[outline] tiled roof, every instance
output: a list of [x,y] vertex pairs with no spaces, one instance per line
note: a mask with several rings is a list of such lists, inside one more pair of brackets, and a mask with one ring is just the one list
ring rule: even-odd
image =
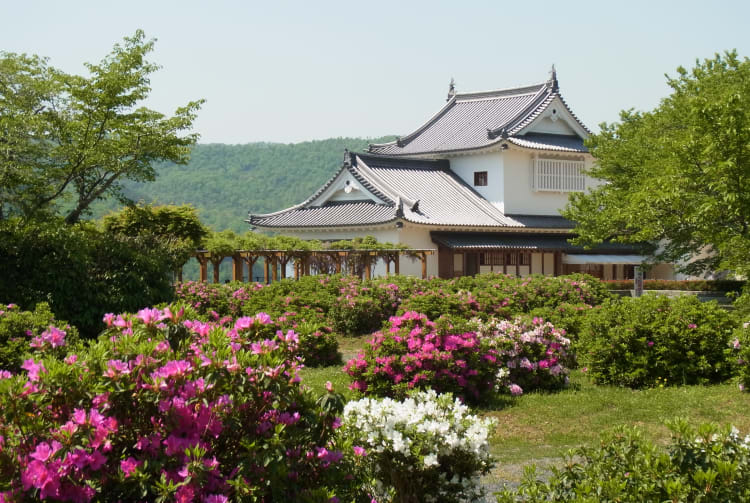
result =
[[519,223],[521,226],[530,228],[553,229],[571,229],[575,227],[575,223],[560,216],[528,215],[506,214],[507,217]]
[[435,154],[483,148],[508,139],[518,139],[522,143],[511,142],[525,147],[564,151],[587,152],[582,145],[571,146],[563,141],[562,146],[548,138],[543,141],[529,137],[515,136],[544,112],[557,97],[583,130],[589,132],[572,112],[559,94],[556,76],[549,81],[541,84],[512,89],[475,93],[456,93],[441,110],[416,131],[393,142],[369,145],[370,153],[393,155],[404,155]]
[[402,198],[417,202],[414,206],[403,205],[403,218],[414,223],[442,225],[469,226],[522,226],[507,217],[498,209],[461,180],[448,167],[448,163],[444,161],[423,161],[367,155],[357,155],[357,169],[363,174],[369,172],[401,195]]
[[629,253],[637,251],[636,246],[617,243],[603,243],[590,250],[586,250],[582,247],[572,245],[567,241],[570,236],[530,234],[486,233],[448,232],[431,232],[431,238],[436,244],[455,249],[504,249],[541,250],[560,250],[568,252],[605,253]]
[[508,142],[522,147],[543,150],[570,152],[577,152],[584,153],[589,151],[584,145],[582,139],[576,136],[574,136],[534,133],[528,133],[524,135],[507,138]]
[[[546,217],[506,216],[499,209],[484,198],[452,172],[447,161],[410,159],[366,154],[349,155],[335,177],[330,180],[308,200],[296,206],[274,213],[262,215],[249,215],[248,222],[252,225],[263,228],[307,228],[354,225],[370,225],[391,222],[398,218],[414,223],[431,225],[465,227],[567,228],[560,217]],[[343,170],[347,170],[360,184],[379,198],[383,203],[357,201],[351,202],[322,202],[321,196]]]
[[267,228],[287,228],[333,226],[352,226],[385,223],[396,219],[397,208],[392,205],[377,204],[371,201],[357,201],[349,203],[329,203],[323,206],[302,208],[292,208],[274,214],[262,215],[250,215],[248,222],[252,225]]

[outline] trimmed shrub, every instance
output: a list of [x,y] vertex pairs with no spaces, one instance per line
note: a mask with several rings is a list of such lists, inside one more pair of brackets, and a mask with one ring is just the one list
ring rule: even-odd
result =
[[23,309],[28,309],[40,302],[47,302],[57,317],[68,321],[79,330],[83,337],[94,338],[102,330],[101,317],[104,312],[134,312],[143,307],[169,301],[173,298],[174,292],[171,282],[174,265],[167,246],[157,238],[112,235],[98,230],[94,225],[87,223],[68,225],[59,220],[22,222],[14,219],[0,221],[0,261],[3,265],[3,273],[0,277],[0,300],[19,304]]
[[488,437],[494,424],[491,419],[482,419],[469,413],[469,409],[449,394],[439,396],[433,391],[414,393],[403,401],[364,399],[347,403],[344,409],[341,433],[351,445],[367,481],[367,492],[374,496],[373,501],[401,503],[422,502],[466,502],[479,500],[484,494],[479,477],[488,473],[493,464],[489,451]]
[[47,303],[40,303],[35,306],[34,311],[22,311],[16,304],[0,305],[0,370],[15,372],[20,371],[22,362],[27,359],[32,349],[45,350],[50,356],[53,354],[59,356],[64,355],[71,346],[75,347],[79,342],[77,330],[66,323],[56,321]]
[[436,290],[419,291],[415,293],[410,297],[403,300],[399,308],[398,313],[403,314],[407,312],[416,312],[424,314],[430,319],[436,319],[444,315],[449,316],[469,318],[479,315],[479,305],[471,292],[463,290],[457,292],[447,291],[440,289]]
[[[668,290],[691,291],[732,292],[737,292],[742,290],[746,283],[745,281],[731,280],[672,280],[646,279],[643,283],[644,290]],[[634,281],[632,280],[605,280],[601,283],[609,290],[634,290]]]
[[136,315],[105,315],[108,328],[90,348],[59,361],[39,353],[24,363],[25,374],[0,380],[0,435],[4,442],[0,455],[0,490],[3,501],[50,499],[68,501],[208,501],[246,500],[259,501],[326,501],[335,495],[335,487],[347,488],[346,472],[337,469],[343,456],[336,448],[334,434],[343,403],[330,397],[318,401],[299,384],[295,334],[278,332],[267,314],[237,321],[231,329],[219,323],[180,319],[181,313],[167,309],[143,309]]
[[590,311],[580,335],[578,355],[581,365],[587,367],[588,374],[595,382],[636,388],[654,386],[666,380],[667,384],[698,384],[724,381],[731,376],[732,366],[730,361],[729,338],[736,325],[734,318],[714,302],[703,303],[693,296],[686,296],[672,299],[662,296],[648,295],[640,298],[625,298],[606,302],[598,309]]
[[639,503],[645,501],[681,501],[716,503],[750,501],[750,437],[741,438],[736,430],[709,424],[700,425],[697,429],[691,428],[683,421],[667,423],[672,432],[671,443],[664,448],[644,439],[639,430],[622,428],[603,435],[599,447],[581,448],[566,455],[563,469],[553,468],[553,474],[548,482],[537,480],[533,467],[527,470],[520,487],[513,489],[506,488],[497,495],[497,503],[546,503],[552,501],[596,502],[603,501]]
[[443,393],[451,392],[460,397],[474,402],[480,401],[485,394],[493,390],[497,371],[496,357],[482,345],[476,332],[453,333],[440,329],[424,315],[416,312],[407,312],[400,316],[393,316],[382,330],[375,333],[362,352],[346,364],[345,371],[354,379],[350,388],[371,395],[383,397],[404,398],[410,390],[431,388]]
[[506,320],[494,321],[479,325],[479,333],[482,341],[494,350],[501,368],[502,377],[497,384],[498,390],[506,386],[512,395],[521,395],[524,391],[539,390],[559,390],[567,385],[569,371],[574,359],[568,352],[571,341],[550,323],[536,317],[531,323],[525,323],[518,319],[514,324]]

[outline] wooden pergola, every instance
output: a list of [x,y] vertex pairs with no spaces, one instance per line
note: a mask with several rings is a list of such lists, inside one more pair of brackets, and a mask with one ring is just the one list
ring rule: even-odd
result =
[[[214,284],[219,282],[219,266],[227,258],[232,258],[232,281],[245,281],[245,268],[248,272],[247,281],[252,281],[252,269],[259,259],[263,259],[264,265],[263,283],[273,282],[286,278],[287,266],[291,261],[294,265],[294,279],[311,274],[311,265],[315,259],[325,259],[333,264],[336,274],[357,274],[356,266],[360,265],[358,274],[367,279],[372,277],[373,266],[380,260],[384,261],[387,275],[391,275],[391,263],[393,263],[393,274],[400,274],[400,258],[404,255],[411,258],[421,260],[423,280],[427,278],[427,256],[434,254],[435,249],[365,249],[291,250],[267,250],[236,250],[230,254],[215,253],[208,250],[196,250],[193,255],[198,261],[200,268],[200,282],[208,282],[208,263],[212,264]],[[182,282],[182,267],[177,272],[177,280]]]

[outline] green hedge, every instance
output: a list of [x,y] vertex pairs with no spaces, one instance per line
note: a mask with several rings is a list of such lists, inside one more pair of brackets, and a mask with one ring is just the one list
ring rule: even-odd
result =
[[[741,291],[746,283],[745,281],[729,280],[673,280],[648,279],[644,281],[644,290],[669,290],[692,291],[729,292],[736,291]],[[606,280],[602,282],[609,290],[630,290],[634,289],[634,283],[632,279],[630,280]]]
[[733,372],[729,342],[737,323],[736,318],[714,302],[702,302],[694,296],[669,297],[656,295],[646,295],[639,298],[624,298],[607,301],[598,309],[589,310],[583,325],[577,346],[580,364],[597,383],[641,388],[663,384],[695,384],[725,381]]

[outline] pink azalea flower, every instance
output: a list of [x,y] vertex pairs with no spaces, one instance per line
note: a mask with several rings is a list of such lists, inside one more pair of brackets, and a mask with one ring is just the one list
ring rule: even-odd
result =
[[24,361],[21,367],[28,372],[28,376],[29,380],[33,382],[38,381],[41,373],[46,373],[47,371],[42,362],[36,364],[33,359],[29,359]]
[[363,447],[359,446],[353,446],[353,449],[355,456],[363,457],[366,456],[366,451]]
[[522,388],[516,384],[512,384],[508,387],[512,396],[518,396],[522,394],[523,392]]
[[126,478],[130,477],[141,463],[141,462],[132,457],[128,457],[127,459],[121,461],[120,466],[121,469],[125,475],[125,479]]

